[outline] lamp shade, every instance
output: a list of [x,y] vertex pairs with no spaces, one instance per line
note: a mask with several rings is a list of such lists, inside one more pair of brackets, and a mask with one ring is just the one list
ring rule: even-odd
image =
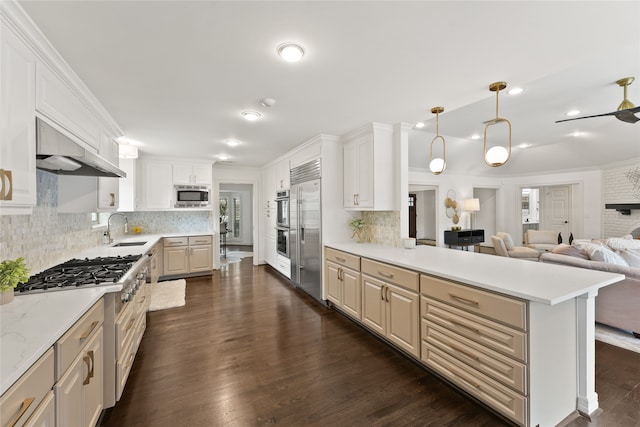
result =
[[467,211],[475,212],[480,211],[480,203],[478,198],[471,198],[469,199],[465,199],[464,202],[464,210]]

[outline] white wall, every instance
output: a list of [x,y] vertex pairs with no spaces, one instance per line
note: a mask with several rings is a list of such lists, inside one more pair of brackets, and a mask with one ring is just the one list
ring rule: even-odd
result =
[[498,215],[497,205],[498,201],[497,194],[497,189],[493,188],[474,188],[474,197],[480,199],[480,211],[476,213],[475,228],[478,229],[483,229],[485,234],[485,242],[489,242],[491,241],[490,237],[498,231],[496,228],[496,219]]

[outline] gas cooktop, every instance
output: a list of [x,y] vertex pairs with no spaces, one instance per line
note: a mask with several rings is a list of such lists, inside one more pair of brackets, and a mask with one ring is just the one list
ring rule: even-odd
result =
[[138,260],[143,256],[141,255],[126,255],[128,256],[105,257],[78,259],[72,259],[64,263],[55,266],[30,277],[27,283],[17,285],[15,291],[21,293],[51,290],[60,290],[109,284],[118,283]]

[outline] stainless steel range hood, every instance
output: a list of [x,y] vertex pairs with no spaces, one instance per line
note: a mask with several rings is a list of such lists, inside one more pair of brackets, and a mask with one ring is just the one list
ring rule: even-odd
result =
[[94,176],[124,178],[127,174],[100,156],[84,148],[62,133],[41,119],[36,118],[36,167],[56,174],[82,176]]

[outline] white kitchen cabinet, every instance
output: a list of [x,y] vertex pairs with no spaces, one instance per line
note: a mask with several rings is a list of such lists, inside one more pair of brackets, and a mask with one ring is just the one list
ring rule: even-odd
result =
[[173,163],[173,185],[212,185],[212,165],[208,163],[204,164],[184,163]]
[[280,254],[277,254],[276,259],[277,264],[276,264],[275,268],[282,274],[289,279],[291,278],[291,262],[290,258],[287,257]]
[[189,250],[187,245],[183,246],[173,247],[164,247],[163,252],[163,267],[165,276],[182,275],[189,273]]
[[35,77],[36,61],[35,54],[12,31],[10,25],[4,25],[4,16],[0,28],[0,185],[0,214],[30,214],[36,203],[36,166],[35,161],[36,137],[34,120],[35,116]]
[[374,261],[362,259],[362,323],[408,353],[416,357],[420,357],[420,339],[419,306],[420,302],[418,292],[419,286],[418,273]]
[[98,152],[99,155],[112,164],[118,166],[119,162],[119,145],[114,136],[107,131],[103,127],[101,130],[101,137]]
[[276,239],[275,237],[266,236],[265,241],[265,262],[272,266],[272,267],[277,268],[278,256],[277,252]]
[[290,166],[289,159],[285,159],[278,162],[275,166],[276,178],[276,191],[286,190],[290,188]]
[[63,79],[44,64],[39,62],[36,67],[36,111],[42,116],[46,117],[67,132],[80,139],[90,147],[94,153],[97,153],[100,146],[102,128],[99,120]]
[[119,178],[58,175],[58,213],[80,213],[103,212],[115,212],[119,205]]
[[138,204],[135,210],[162,210],[169,209],[174,207],[175,199],[173,184],[173,163],[154,160],[141,159],[138,163],[140,169],[138,174],[139,184],[137,189],[138,199]]
[[393,133],[392,126],[373,123],[350,133],[344,137],[344,151],[343,174],[344,183],[343,194],[343,203],[345,208],[356,210],[398,210],[393,196],[395,179],[393,163]]
[[126,212],[132,212],[136,210],[136,201],[137,187],[136,183],[137,177],[137,160],[130,158],[121,158],[119,161],[119,168],[126,173],[126,178],[120,178],[117,180],[119,197],[118,210]]

